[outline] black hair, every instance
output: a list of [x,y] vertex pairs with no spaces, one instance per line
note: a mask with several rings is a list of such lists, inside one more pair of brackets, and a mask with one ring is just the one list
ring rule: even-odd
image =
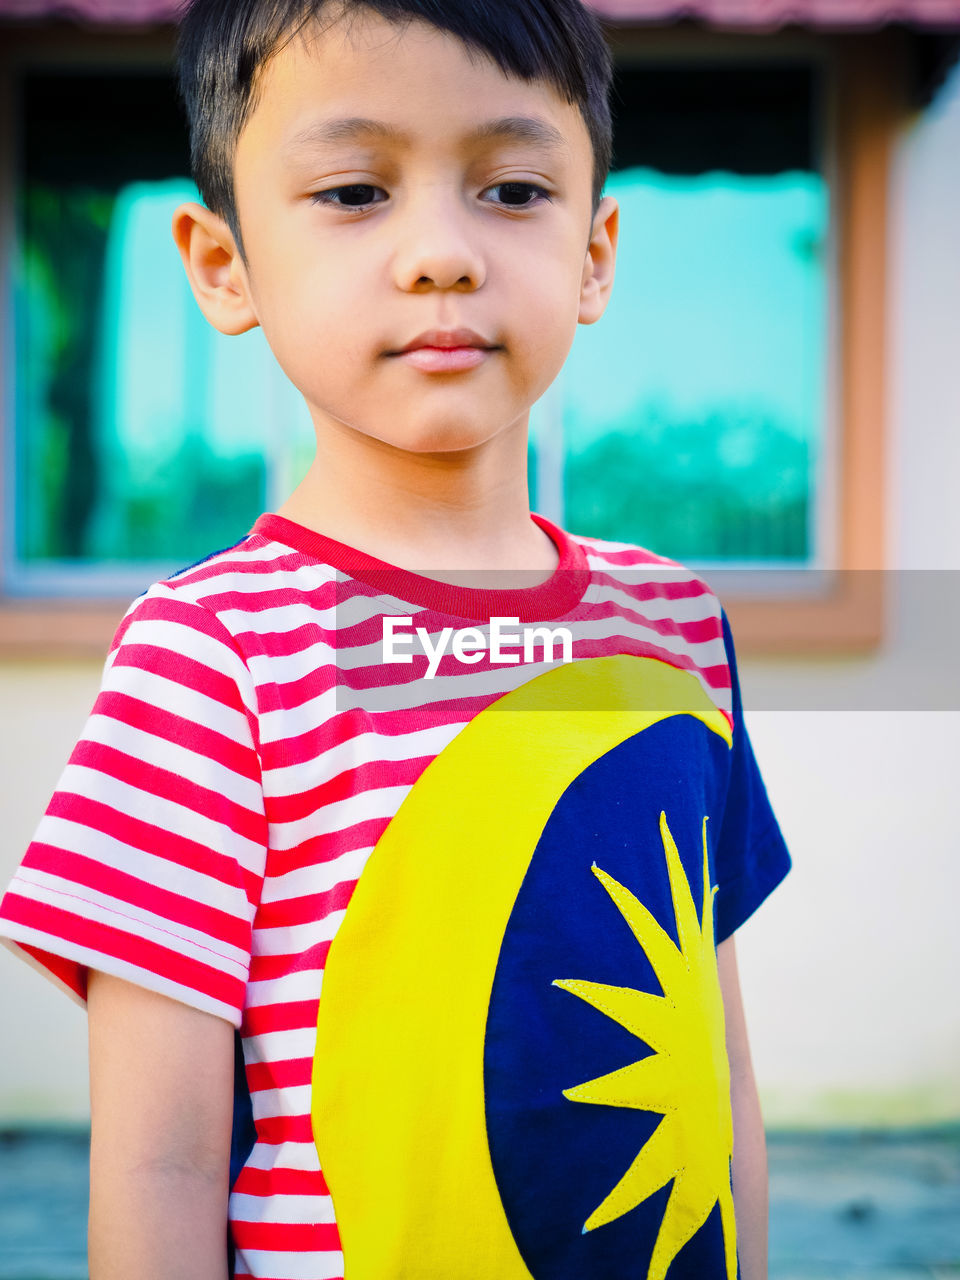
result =
[[593,202],[596,211],[611,163],[612,133],[609,97],[613,63],[599,22],[581,0],[188,0],[181,8],[176,54],[179,87],[189,120],[192,175],[207,207],[225,219],[244,258],[233,180],[233,161],[237,141],[256,100],[260,74],[267,61],[330,3],[338,10],[370,9],[390,21],[402,23],[418,19],[455,36],[468,48],[489,56],[502,71],[528,81],[541,80],[552,84],[566,101],[581,108],[593,149]]

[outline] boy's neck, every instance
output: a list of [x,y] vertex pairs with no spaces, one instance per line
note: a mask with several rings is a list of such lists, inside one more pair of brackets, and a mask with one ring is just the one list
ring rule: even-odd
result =
[[530,517],[526,463],[527,422],[523,420],[478,448],[454,453],[426,454],[408,452],[348,429],[318,431],[317,454],[306,476],[288,500],[276,510],[278,514],[397,567],[454,583],[465,572],[464,585],[483,586],[477,571],[523,570],[538,575],[529,585],[545,580],[556,569],[559,556],[554,542]]

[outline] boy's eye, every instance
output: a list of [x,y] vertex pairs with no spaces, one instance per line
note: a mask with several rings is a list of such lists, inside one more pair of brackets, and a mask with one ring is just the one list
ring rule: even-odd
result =
[[499,198],[495,203],[500,203],[507,207],[518,208],[530,207],[542,199],[550,200],[550,194],[543,188],[535,184],[526,182],[513,181],[497,184],[487,190],[500,193]]
[[312,197],[313,202],[354,209],[381,202],[377,197],[387,195],[382,189],[371,184],[355,183],[314,193]]

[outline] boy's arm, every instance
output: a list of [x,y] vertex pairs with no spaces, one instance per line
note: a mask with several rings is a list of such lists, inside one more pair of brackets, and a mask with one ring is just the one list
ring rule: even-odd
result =
[[768,1249],[768,1174],[764,1130],[750,1053],[740,987],[733,935],[717,946],[718,969],[724,1004],[727,1049],[731,1074],[731,1097],[734,1132],[732,1179],[737,1228],[739,1258],[742,1280],[766,1280]]
[[91,1280],[227,1280],[227,1210],[233,1099],[233,1028],[227,1021],[109,975],[90,970],[88,987],[91,1111],[91,1167],[89,1257]]

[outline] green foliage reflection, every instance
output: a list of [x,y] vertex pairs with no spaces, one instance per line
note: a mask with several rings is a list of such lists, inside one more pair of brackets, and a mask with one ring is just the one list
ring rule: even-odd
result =
[[809,508],[807,443],[771,423],[760,420],[731,426],[730,418],[718,410],[702,421],[664,426],[643,423],[630,430],[612,430],[567,460],[565,474],[566,520],[570,529],[617,541],[633,541],[676,559],[797,560],[807,556]]
[[[18,462],[17,546],[20,563],[158,561],[174,567],[242,537],[264,504],[266,463],[259,449],[235,441],[228,457],[207,436],[205,380],[183,384],[183,395],[171,394],[172,358],[182,345],[176,316],[144,317],[119,311],[108,291],[108,242],[119,226],[125,230],[136,195],[101,189],[30,182],[22,187],[19,210],[21,251],[16,318]],[[117,345],[134,331],[116,329],[118,314],[121,324],[135,326],[141,351],[155,321],[168,341],[157,344],[136,398],[119,409],[97,374],[118,377]],[[158,267],[146,262],[142,270],[182,271],[171,242],[155,246],[166,255]],[[146,429],[153,452],[124,451],[125,440],[142,439]],[[203,363],[208,353],[203,343],[195,343],[196,360]]]

